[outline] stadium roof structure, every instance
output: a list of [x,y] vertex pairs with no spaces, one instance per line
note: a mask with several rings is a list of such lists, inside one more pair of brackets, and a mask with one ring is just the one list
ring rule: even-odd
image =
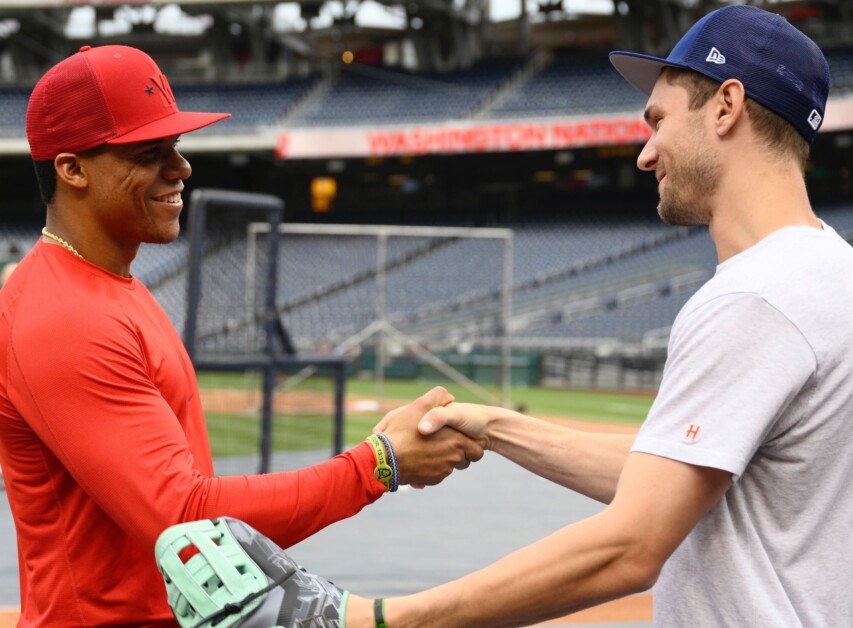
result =
[[[291,54],[311,59],[333,57],[354,48],[380,47],[391,41],[411,40],[418,51],[412,68],[430,71],[466,67],[482,57],[499,52],[523,53],[537,47],[613,47],[664,55],[697,18],[711,10],[734,2],[715,0],[461,0],[303,0],[286,3],[275,0],[79,0],[0,0],[0,52],[19,70],[14,79],[28,81],[84,44],[127,43],[139,45],[152,54],[194,48],[212,51],[241,44],[255,57],[277,47]],[[853,0],[786,0],[774,2],[746,2],[779,12],[823,45],[841,45],[853,41]],[[516,8],[511,19],[495,21],[495,7]],[[9,71],[1,67],[0,82],[9,82]],[[227,60],[221,55],[212,61],[220,65]]]
[[[26,93],[46,69],[84,44],[120,43],[143,48],[156,59],[174,86],[199,86],[198,93],[209,98],[231,89],[239,100],[241,88],[277,86],[261,98],[291,98],[302,114],[349,75],[364,74],[363,86],[408,82],[429,96],[432,84],[454,97],[465,90],[452,82],[468,78],[466,70],[495,58],[523,59],[508,81],[464,115],[402,121],[337,123],[326,129],[322,123],[303,124],[310,116],[288,113],[237,131],[190,134],[181,146],[189,152],[268,152],[282,159],[377,156],[381,155],[542,150],[643,143],[646,133],[640,104],[627,98],[624,107],[607,110],[586,109],[490,115],[508,92],[524,93],[528,79],[542,70],[555,50],[575,50],[582,66],[584,50],[626,49],[664,55],[699,16],[728,2],[705,0],[613,0],[609,13],[582,13],[571,0],[516,0],[520,10],[516,18],[497,22],[489,19],[490,0],[413,0],[402,5],[393,0],[309,0],[290,4],[267,0],[183,0],[179,6],[164,0],[118,2],[112,0],[0,0],[0,97],[5,89],[19,109]],[[853,0],[815,0],[754,3],[779,12],[826,48],[853,45]],[[853,81],[849,94],[831,99],[823,131],[853,130]],[[0,154],[25,155],[29,152],[22,132],[0,130]],[[368,6],[398,20],[395,24],[365,26],[356,18]],[[68,27],[73,15],[88,11],[90,32],[81,36]],[[186,110],[218,110],[219,102],[208,104],[182,105]],[[111,33],[106,26],[117,22],[124,19],[124,29]],[[175,28],[181,19],[196,30]]]

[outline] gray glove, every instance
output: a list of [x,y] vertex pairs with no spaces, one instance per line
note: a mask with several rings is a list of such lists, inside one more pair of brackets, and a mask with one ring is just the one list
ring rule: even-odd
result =
[[165,581],[169,603],[180,628],[341,628],[341,607],[348,595],[326,579],[306,572],[272,541],[242,521],[226,517],[174,525],[162,533],[155,546],[156,561]]

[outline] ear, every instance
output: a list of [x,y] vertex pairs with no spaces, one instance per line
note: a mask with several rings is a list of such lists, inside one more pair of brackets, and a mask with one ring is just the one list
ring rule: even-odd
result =
[[714,105],[714,126],[719,137],[727,136],[745,114],[746,95],[744,85],[737,79],[729,79],[722,83],[713,99]]
[[73,188],[81,190],[88,186],[87,171],[79,155],[72,153],[61,153],[53,160],[58,182],[59,180]]

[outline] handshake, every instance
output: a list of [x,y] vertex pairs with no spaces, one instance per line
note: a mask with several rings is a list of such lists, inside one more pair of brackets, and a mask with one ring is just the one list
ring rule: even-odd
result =
[[485,437],[485,421],[477,419],[487,407],[470,404],[456,404],[451,394],[442,387],[436,387],[410,403],[389,412],[374,428],[374,433],[382,433],[392,449],[397,465],[400,485],[408,484],[418,488],[438,484],[455,470],[460,470],[481,459],[487,444]]

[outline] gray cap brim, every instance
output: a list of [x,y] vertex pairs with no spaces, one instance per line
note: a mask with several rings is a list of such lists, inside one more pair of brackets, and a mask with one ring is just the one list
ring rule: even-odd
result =
[[659,76],[664,67],[687,68],[684,64],[673,63],[664,59],[636,53],[621,51],[614,51],[609,54],[610,61],[616,70],[632,85],[647,95],[650,95]]

